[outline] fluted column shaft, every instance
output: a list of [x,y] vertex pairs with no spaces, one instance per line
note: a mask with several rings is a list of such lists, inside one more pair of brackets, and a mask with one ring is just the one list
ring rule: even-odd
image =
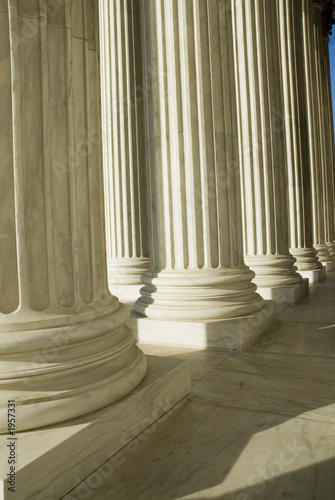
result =
[[141,279],[145,285],[135,306],[137,311],[152,318],[163,319],[195,320],[216,319],[246,315],[262,307],[262,301],[251,282],[254,274],[244,265],[241,226],[240,186],[239,180],[233,58],[231,40],[231,15],[227,5],[217,0],[209,1],[141,0],[144,40],[145,67],[152,68],[153,84],[146,107],[147,154],[149,177],[149,195],[151,211],[151,266]]
[[3,1],[0,16],[0,42],[2,54],[2,69],[0,73],[0,87],[5,94],[0,100],[1,133],[0,204],[1,221],[0,306],[1,359],[0,364],[0,432],[7,432],[7,399],[16,399],[19,430],[48,425],[96,410],[124,396],[140,382],[146,370],[146,359],[134,344],[131,331],[124,325],[129,312],[108,292],[105,253],[102,169],[101,163],[99,113],[99,70],[97,54],[97,7],[95,1],[59,2],[51,9],[47,1]]
[[323,148],[322,102],[319,101],[320,94],[319,90],[321,83],[320,51],[316,48],[318,44],[317,40],[321,37],[322,24],[321,17],[322,6],[321,2],[313,2],[313,0],[302,0],[303,10],[303,24],[305,71],[306,90],[307,96],[308,123],[309,139],[307,144],[309,148],[312,192],[313,241],[319,259],[323,264],[331,263],[331,259],[329,253],[328,248],[325,242],[325,222],[324,199],[324,189]]
[[146,197],[146,173],[145,169],[143,113],[146,90],[143,85],[143,67],[141,53],[141,29],[138,0],[101,0],[100,5],[101,14],[100,20],[102,100],[103,147],[103,157],[105,188],[108,280],[111,290],[118,290],[117,285],[139,284],[141,276],[149,265],[149,250],[148,219]]
[[277,23],[277,0],[232,0],[236,69],[240,145],[243,216],[245,255],[246,262],[256,273],[255,282],[262,287],[273,287],[294,285],[301,282],[301,276],[296,273],[295,260],[289,252],[289,240],[287,202],[285,143],[285,133],[280,75],[278,30]]
[[321,54],[322,58],[322,92],[325,148],[324,163],[325,173],[324,171],[326,195],[325,214],[326,218],[325,223],[325,241],[328,247],[330,255],[335,265],[335,228],[334,224],[335,220],[334,214],[335,210],[334,195],[334,169],[335,165],[334,146],[334,128],[332,106],[331,85],[330,76],[329,53],[329,41],[328,34],[324,33],[322,40]]
[[321,207],[323,218],[322,225],[324,240],[327,246],[331,261],[334,253],[334,244],[332,241],[334,238],[334,231],[331,227],[330,220],[334,221],[334,214],[330,214],[328,210],[332,194],[329,182],[329,168],[331,148],[328,133],[329,135],[328,110],[325,108],[328,103],[326,97],[326,82],[327,78],[326,69],[326,63],[324,55],[323,18],[322,11],[318,8],[314,8],[313,24],[314,23],[313,29],[315,49],[317,85],[316,86],[318,104],[319,131],[319,135],[321,159],[321,172],[322,184]]
[[289,241],[290,251],[297,260],[296,265],[299,271],[319,270],[322,266],[316,256],[316,251],[313,247],[312,218],[311,205],[311,188],[309,164],[309,153],[306,147],[308,140],[308,135],[305,81],[304,76],[304,65],[302,19],[302,3],[289,0],[278,0],[279,36],[281,51],[281,61],[285,117],[286,151],[289,212]]

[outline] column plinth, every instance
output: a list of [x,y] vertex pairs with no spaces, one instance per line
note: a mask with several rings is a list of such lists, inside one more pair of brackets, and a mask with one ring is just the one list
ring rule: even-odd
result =
[[0,115],[5,132],[1,133],[0,148],[3,153],[0,172],[3,194],[0,198],[1,215],[0,312],[1,351],[0,374],[0,433],[7,433],[7,400],[15,400],[17,417],[15,431],[20,431],[52,424],[83,415],[103,407],[123,397],[138,385],[146,372],[146,358],[134,343],[132,332],[125,324],[129,315],[127,309],[108,291],[104,234],[103,195],[99,124],[99,70],[97,54],[97,7],[95,1],[58,3],[56,9],[49,9],[48,2],[27,2],[19,0],[14,8],[12,1],[0,13],[0,34],[3,57],[0,86],[6,94],[0,101]]
[[[151,67],[153,84],[146,103],[146,130],[149,186],[149,200],[151,208],[151,265],[142,278],[141,297],[135,302],[135,310],[153,320],[167,320],[174,323],[169,335],[182,344],[182,327],[179,336],[175,335],[176,322],[190,322],[222,321],[261,314],[265,304],[256,291],[256,287],[251,281],[255,274],[244,264],[242,243],[239,170],[236,113],[234,109],[235,93],[234,79],[225,77],[234,73],[232,48],[229,42],[232,35],[230,10],[218,0],[183,2],[153,0],[149,2],[143,0],[141,4],[144,40],[145,67]],[[239,337],[236,343],[240,346],[248,340]],[[187,341],[192,344],[191,333]],[[144,87],[150,88],[146,80]],[[207,346],[212,344],[209,337]],[[151,340],[155,340],[154,330]]]
[[285,133],[280,71],[276,1],[246,0],[244,2],[232,0],[233,14],[234,47],[236,71],[241,168],[244,244],[245,262],[256,274],[254,281],[263,297],[275,299],[280,302],[297,302],[305,292],[305,285],[295,265],[296,259],[289,253],[289,237],[287,203],[287,190],[285,148]]
[[105,194],[107,255],[108,281],[110,290],[122,299],[132,298],[136,300],[141,285],[140,278],[150,264],[149,249],[148,221],[144,127],[144,103],[146,99],[147,90],[143,85],[143,72],[149,69],[144,68],[142,59],[140,10],[139,3],[119,0],[111,2],[102,1],[100,6],[101,12],[101,64],[102,98],[103,155]]

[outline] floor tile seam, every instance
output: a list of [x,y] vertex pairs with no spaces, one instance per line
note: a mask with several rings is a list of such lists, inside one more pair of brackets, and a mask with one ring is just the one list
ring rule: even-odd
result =
[[[310,382],[315,383],[319,385],[321,384],[325,387],[329,387],[333,388],[334,384],[333,380],[327,381],[323,379],[316,379],[314,378],[311,380],[303,375],[305,374],[293,374],[293,380],[289,379],[288,382],[294,382],[296,386],[297,382],[303,383]],[[264,378],[264,373],[259,370],[257,372],[253,372],[237,369],[230,369],[226,372],[235,376],[239,375],[243,375],[247,377],[260,377]],[[267,381],[272,383],[278,381],[278,377],[276,373],[274,376],[270,370],[266,375],[267,377]],[[334,359],[333,357],[329,359]],[[325,358],[328,359],[330,358]]]
[[[273,352],[253,351],[238,351],[239,354],[250,356],[255,356],[255,358],[267,360],[271,357],[278,361],[282,358],[287,358],[287,357],[300,359],[301,358],[310,358],[322,361],[333,359],[335,358],[328,356],[304,355],[305,354],[277,353]],[[232,357],[230,355],[219,363],[215,368],[221,367],[220,366]],[[242,358],[238,357],[234,359],[240,360]],[[247,357],[244,359],[248,359]]]
[[[300,319],[296,319],[298,320],[291,319],[279,318],[281,322],[286,323],[284,322],[293,323],[305,323],[306,325],[310,325],[314,323],[322,323],[319,321],[314,321],[316,322],[310,321],[303,321]],[[334,325],[335,322],[331,322],[322,322],[324,326]],[[325,308],[328,309],[330,308]],[[304,312],[306,312],[305,310]]]
[[62,500],[68,496],[72,492],[77,488],[84,482],[92,475],[100,469],[108,462],[116,458],[119,454],[127,451],[127,448],[151,427],[158,424],[162,418],[162,423],[164,423],[163,418],[168,418],[172,416],[176,412],[182,409],[189,402],[188,395],[180,400],[167,411],[165,412],[148,426],[143,429],[137,434],[128,442],[123,446],[115,453],[114,453],[101,464],[86,476],[76,485],[59,500]]
[[232,354],[231,352],[225,359],[216,364],[205,374],[191,386],[191,391],[192,393],[192,388],[199,383],[206,377],[211,373],[212,373],[212,371],[216,369],[229,358]]
[[304,358],[304,357],[308,358],[327,359],[335,359],[335,356],[325,356],[310,354],[289,353],[279,353],[268,351],[270,352],[258,351],[250,351],[252,352],[248,352],[248,354],[261,354],[280,355],[292,357]]
[[202,402],[214,405],[223,408],[230,410],[243,411],[249,411],[249,412],[265,414],[269,415],[274,415],[282,417],[290,417],[289,421],[290,420],[297,419],[305,421],[306,420],[311,421],[317,423],[326,423],[330,425],[335,425],[335,420],[320,419],[307,416],[297,415],[293,415],[289,413],[281,413],[268,410],[255,409],[246,407],[240,407],[223,404],[217,401],[207,399],[203,399],[200,397],[195,396],[191,393],[188,397],[188,401]]

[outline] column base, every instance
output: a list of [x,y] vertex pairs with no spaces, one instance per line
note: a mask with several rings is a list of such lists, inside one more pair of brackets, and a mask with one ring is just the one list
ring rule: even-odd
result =
[[299,274],[304,278],[308,279],[309,281],[309,287],[316,283],[322,282],[326,280],[327,273],[325,265],[321,267],[323,268],[315,270],[311,270],[299,271]]
[[334,262],[330,261],[331,262],[324,262],[322,263],[325,268],[327,273],[331,272],[335,270],[335,266]]
[[123,257],[125,258],[107,258],[108,284],[111,290],[116,287],[124,285],[135,285],[139,284],[142,288],[143,285],[140,280],[142,276],[148,268],[150,264],[150,258],[144,257],[133,257],[129,258]]
[[109,288],[112,294],[118,297],[119,301],[122,303],[132,304],[132,308],[134,303],[140,296],[140,290],[143,286],[143,284],[139,282],[138,284],[129,284],[123,285],[113,284],[109,284]]
[[[52,500],[62,497],[111,457],[185,397],[190,391],[190,379],[188,362],[172,358],[148,356],[148,370],[141,384],[129,395],[119,402],[85,416],[60,424],[15,435],[15,440],[18,457],[15,474],[15,500],[31,498],[38,500]],[[7,475],[10,471],[7,459],[9,452],[7,435],[0,436],[0,446],[3,451],[0,466],[1,498],[5,500],[13,498],[13,492],[8,490]],[[83,498],[94,498],[94,488],[103,482],[102,473],[91,486],[92,490],[88,492],[86,488]],[[105,463],[103,477],[113,474],[112,466]],[[144,432],[134,444],[138,445],[147,438]]]
[[309,293],[309,286],[308,279],[303,278],[302,282],[298,284],[294,285],[277,287],[258,287],[257,291],[264,299],[268,300],[272,300],[280,304],[295,304],[299,303],[302,298]]
[[151,319],[143,316],[133,310],[127,324],[132,328],[135,340],[147,343],[152,343],[170,345],[176,345],[192,347],[203,347],[214,349],[243,350],[253,344],[258,337],[269,329],[277,319],[276,306],[272,301],[267,301],[259,311],[251,315],[222,320],[172,321],[166,321]]

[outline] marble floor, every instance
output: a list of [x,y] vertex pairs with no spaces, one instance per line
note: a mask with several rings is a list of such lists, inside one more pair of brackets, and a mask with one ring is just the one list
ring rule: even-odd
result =
[[144,352],[151,355],[184,358],[190,361],[192,387],[190,396],[174,408],[98,469],[66,496],[65,500],[84,499],[107,500],[175,500],[179,499],[268,500],[290,499],[297,500],[335,500],[335,362],[335,273],[330,273],[326,282],[313,285],[309,294],[299,305],[280,308],[279,323],[246,353],[200,350],[154,345],[141,345]]

